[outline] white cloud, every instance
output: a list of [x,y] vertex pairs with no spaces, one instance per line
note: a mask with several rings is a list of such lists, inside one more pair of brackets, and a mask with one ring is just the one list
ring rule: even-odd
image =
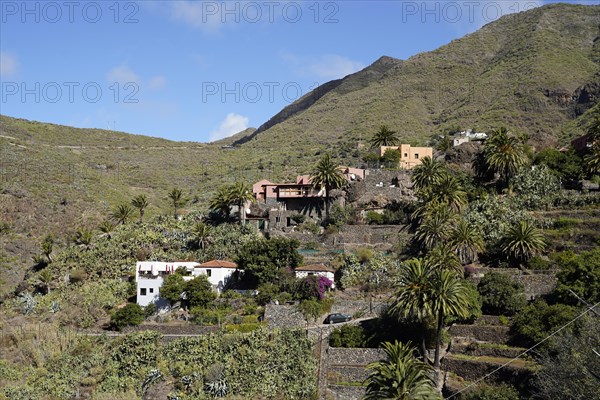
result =
[[17,73],[18,67],[18,62],[16,56],[4,52],[0,52],[0,76],[4,77],[13,76]]
[[123,64],[122,65],[114,68],[110,70],[108,74],[107,79],[112,82],[124,83],[133,82],[139,84],[140,80],[137,74],[130,68],[127,65]]
[[231,136],[248,128],[249,118],[233,113],[229,113],[221,124],[218,130],[215,130],[210,133],[209,141],[214,141],[222,139]]
[[221,7],[221,3],[214,2],[192,1],[183,0],[179,1],[173,1],[169,2],[170,7],[171,17],[175,20],[181,21],[192,27],[209,33],[218,31],[223,24],[225,23],[221,21],[221,14],[219,10],[215,10],[214,7]]
[[164,88],[166,85],[166,79],[164,76],[158,75],[151,78],[150,79],[148,83],[149,88],[153,90],[158,90]]
[[335,54],[327,54],[316,57],[308,57],[304,58],[294,54],[287,53],[280,55],[284,62],[291,66],[297,74],[321,80],[329,80],[338,79],[363,69],[366,66],[361,62],[352,60],[343,56]]

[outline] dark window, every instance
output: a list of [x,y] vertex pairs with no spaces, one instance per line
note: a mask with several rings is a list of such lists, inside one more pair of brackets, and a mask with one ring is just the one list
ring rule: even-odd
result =
[[149,293],[154,293],[154,288],[149,288]]
[[145,288],[140,288],[140,294],[141,296],[145,296],[147,293],[147,289]]
[[419,154],[417,153],[415,153],[415,159],[419,159]]
[[404,153],[404,157],[407,158],[408,158],[408,153]]
[[287,217],[286,223],[288,227],[291,226],[291,217]]
[[207,269],[206,271],[207,277],[211,277],[212,273],[212,270],[211,269]]

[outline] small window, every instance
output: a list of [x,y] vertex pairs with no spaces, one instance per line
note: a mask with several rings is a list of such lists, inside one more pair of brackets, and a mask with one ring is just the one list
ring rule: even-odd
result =
[[211,277],[212,273],[212,270],[211,269],[207,269],[206,272],[207,277]]
[[417,153],[415,153],[415,159],[419,159],[419,154]]
[[149,293],[153,294],[154,292],[154,288],[149,288]]
[[408,153],[404,153],[404,158],[408,158]]
[[146,296],[147,294],[147,289],[145,288],[140,288],[140,295],[142,296]]
[[291,226],[291,217],[287,217],[286,222],[286,226],[289,227]]
[[275,220],[278,224],[280,221],[280,217],[278,216],[276,216]]

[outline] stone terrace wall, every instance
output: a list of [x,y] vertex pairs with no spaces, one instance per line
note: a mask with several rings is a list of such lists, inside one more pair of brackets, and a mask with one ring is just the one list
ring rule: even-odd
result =
[[295,305],[280,305],[268,304],[265,308],[264,318],[269,328],[281,328],[285,327],[288,328],[305,327],[306,325],[304,318]]
[[333,313],[340,313],[347,314],[352,316],[359,312],[364,313],[364,316],[377,316],[385,307],[386,303],[380,302],[373,302],[358,300],[348,300],[338,303],[333,303],[331,311]]
[[164,335],[198,335],[216,331],[220,328],[217,326],[202,326],[193,324],[188,324],[175,325],[159,324],[145,324],[127,327],[124,331],[126,333],[133,332],[137,332],[149,330],[158,332]]
[[[495,370],[499,365],[493,363],[471,360],[454,358],[449,355],[442,360],[442,368],[452,372],[469,381],[474,381]],[[503,368],[489,376],[486,381],[498,383],[510,383],[518,386],[527,381],[533,376],[533,372],[526,368],[519,368],[509,364]]]
[[[481,273],[497,272],[508,275],[517,282],[521,283],[524,287],[525,295],[527,299],[535,298],[552,292],[556,286],[557,279],[554,273],[542,273],[524,274],[520,270],[513,268],[481,268]],[[475,279],[476,285],[479,281],[479,279]]]
[[356,365],[365,366],[371,362],[377,361],[385,357],[385,353],[383,349],[377,348],[340,348],[330,347],[328,350],[328,360],[330,364],[351,365]]
[[461,337],[472,338],[476,340],[499,344],[507,344],[509,337],[509,327],[505,326],[489,326],[465,325],[455,324],[449,328],[449,334],[454,337]]

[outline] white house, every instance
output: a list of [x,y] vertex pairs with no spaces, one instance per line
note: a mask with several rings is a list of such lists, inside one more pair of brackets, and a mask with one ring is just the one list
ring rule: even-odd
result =
[[184,280],[189,281],[202,274],[206,275],[208,280],[216,291],[220,292],[227,283],[227,281],[236,269],[237,265],[228,261],[218,260],[213,260],[203,264],[187,261],[168,262],[150,261],[141,261],[136,263],[136,272],[137,304],[141,306],[146,306],[153,303],[160,309],[167,308],[170,302],[160,297],[160,290],[166,277],[174,273],[179,269],[184,269]]
[[321,264],[316,264],[314,265],[308,265],[295,268],[295,274],[297,278],[303,278],[310,275],[323,276],[331,280],[332,282],[332,288],[335,288],[334,279],[334,274],[335,270],[331,268]]

